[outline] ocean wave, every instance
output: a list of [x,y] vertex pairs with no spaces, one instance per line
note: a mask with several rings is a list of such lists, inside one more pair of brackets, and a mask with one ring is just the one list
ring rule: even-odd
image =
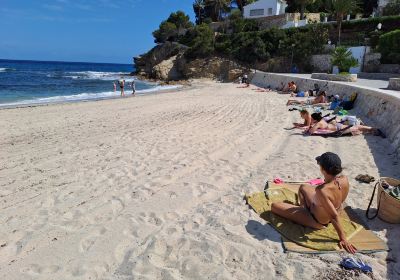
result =
[[[32,105],[46,104],[67,102],[82,101],[101,99],[119,98],[119,92],[107,91],[109,92],[91,93],[85,93],[73,95],[60,96],[56,96],[43,98],[39,98],[28,100],[24,100],[16,102],[0,104],[0,108],[3,107],[17,106]],[[176,89],[182,87],[179,85],[172,86],[156,86],[152,88],[141,90],[136,91],[136,94],[142,95],[142,94],[161,91],[165,90],[169,90]],[[129,96],[129,90],[127,90],[127,96]]]
[[0,72],[9,72],[14,71],[17,69],[11,68],[0,68]]
[[[65,77],[73,79],[97,80],[110,80],[108,81],[116,80],[120,79],[122,75],[123,76],[129,75],[129,73],[117,72],[107,72],[87,71],[83,71],[79,72],[67,72],[65,76]],[[133,80],[133,78],[125,78],[125,80]]]

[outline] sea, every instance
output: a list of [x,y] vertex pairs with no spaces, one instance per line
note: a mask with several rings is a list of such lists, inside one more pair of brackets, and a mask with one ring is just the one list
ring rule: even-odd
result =
[[[118,82],[122,77],[126,82],[125,92],[128,97],[132,91],[130,86],[132,81],[135,80],[136,90],[136,94],[141,95],[148,94],[164,90],[177,88],[179,86],[162,86],[156,83],[139,80],[129,74],[134,71],[134,66],[129,64],[90,63],[76,62],[25,61],[19,60],[8,60],[0,59],[0,107],[12,107],[17,106],[82,101],[115,98],[120,98]],[[117,91],[114,92],[114,82],[117,82]]]

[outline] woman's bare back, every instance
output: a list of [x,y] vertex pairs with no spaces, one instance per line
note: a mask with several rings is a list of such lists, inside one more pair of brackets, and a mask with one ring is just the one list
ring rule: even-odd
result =
[[312,200],[312,204],[310,208],[311,213],[315,216],[319,223],[323,224],[327,224],[332,220],[329,216],[322,203],[322,196],[328,197],[331,202],[335,208],[338,212],[343,203],[347,197],[349,190],[349,184],[347,176],[339,176],[333,181],[317,187],[316,191]]

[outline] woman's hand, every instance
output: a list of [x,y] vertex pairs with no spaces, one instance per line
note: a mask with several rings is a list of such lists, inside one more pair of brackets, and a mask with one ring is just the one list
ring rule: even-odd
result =
[[355,254],[357,250],[354,246],[345,239],[343,239],[339,241],[339,246],[341,249],[345,249],[348,252],[352,254]]

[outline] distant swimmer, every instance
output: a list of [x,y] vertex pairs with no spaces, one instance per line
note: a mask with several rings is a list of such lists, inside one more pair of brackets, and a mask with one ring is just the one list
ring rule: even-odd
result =
[[117,88],[116,82],[114,82],[113,84],[114,90],[114,94],[116,92],[116,88]]
[[132,91],[132,95],[135,95],[136,89],[135,81],[133,80],[131,84]]
[[124,96],[125,96],[124,89],[125,84],[125,80],[121,79],[119,80],[119,84],[121,92],[121,97]]

